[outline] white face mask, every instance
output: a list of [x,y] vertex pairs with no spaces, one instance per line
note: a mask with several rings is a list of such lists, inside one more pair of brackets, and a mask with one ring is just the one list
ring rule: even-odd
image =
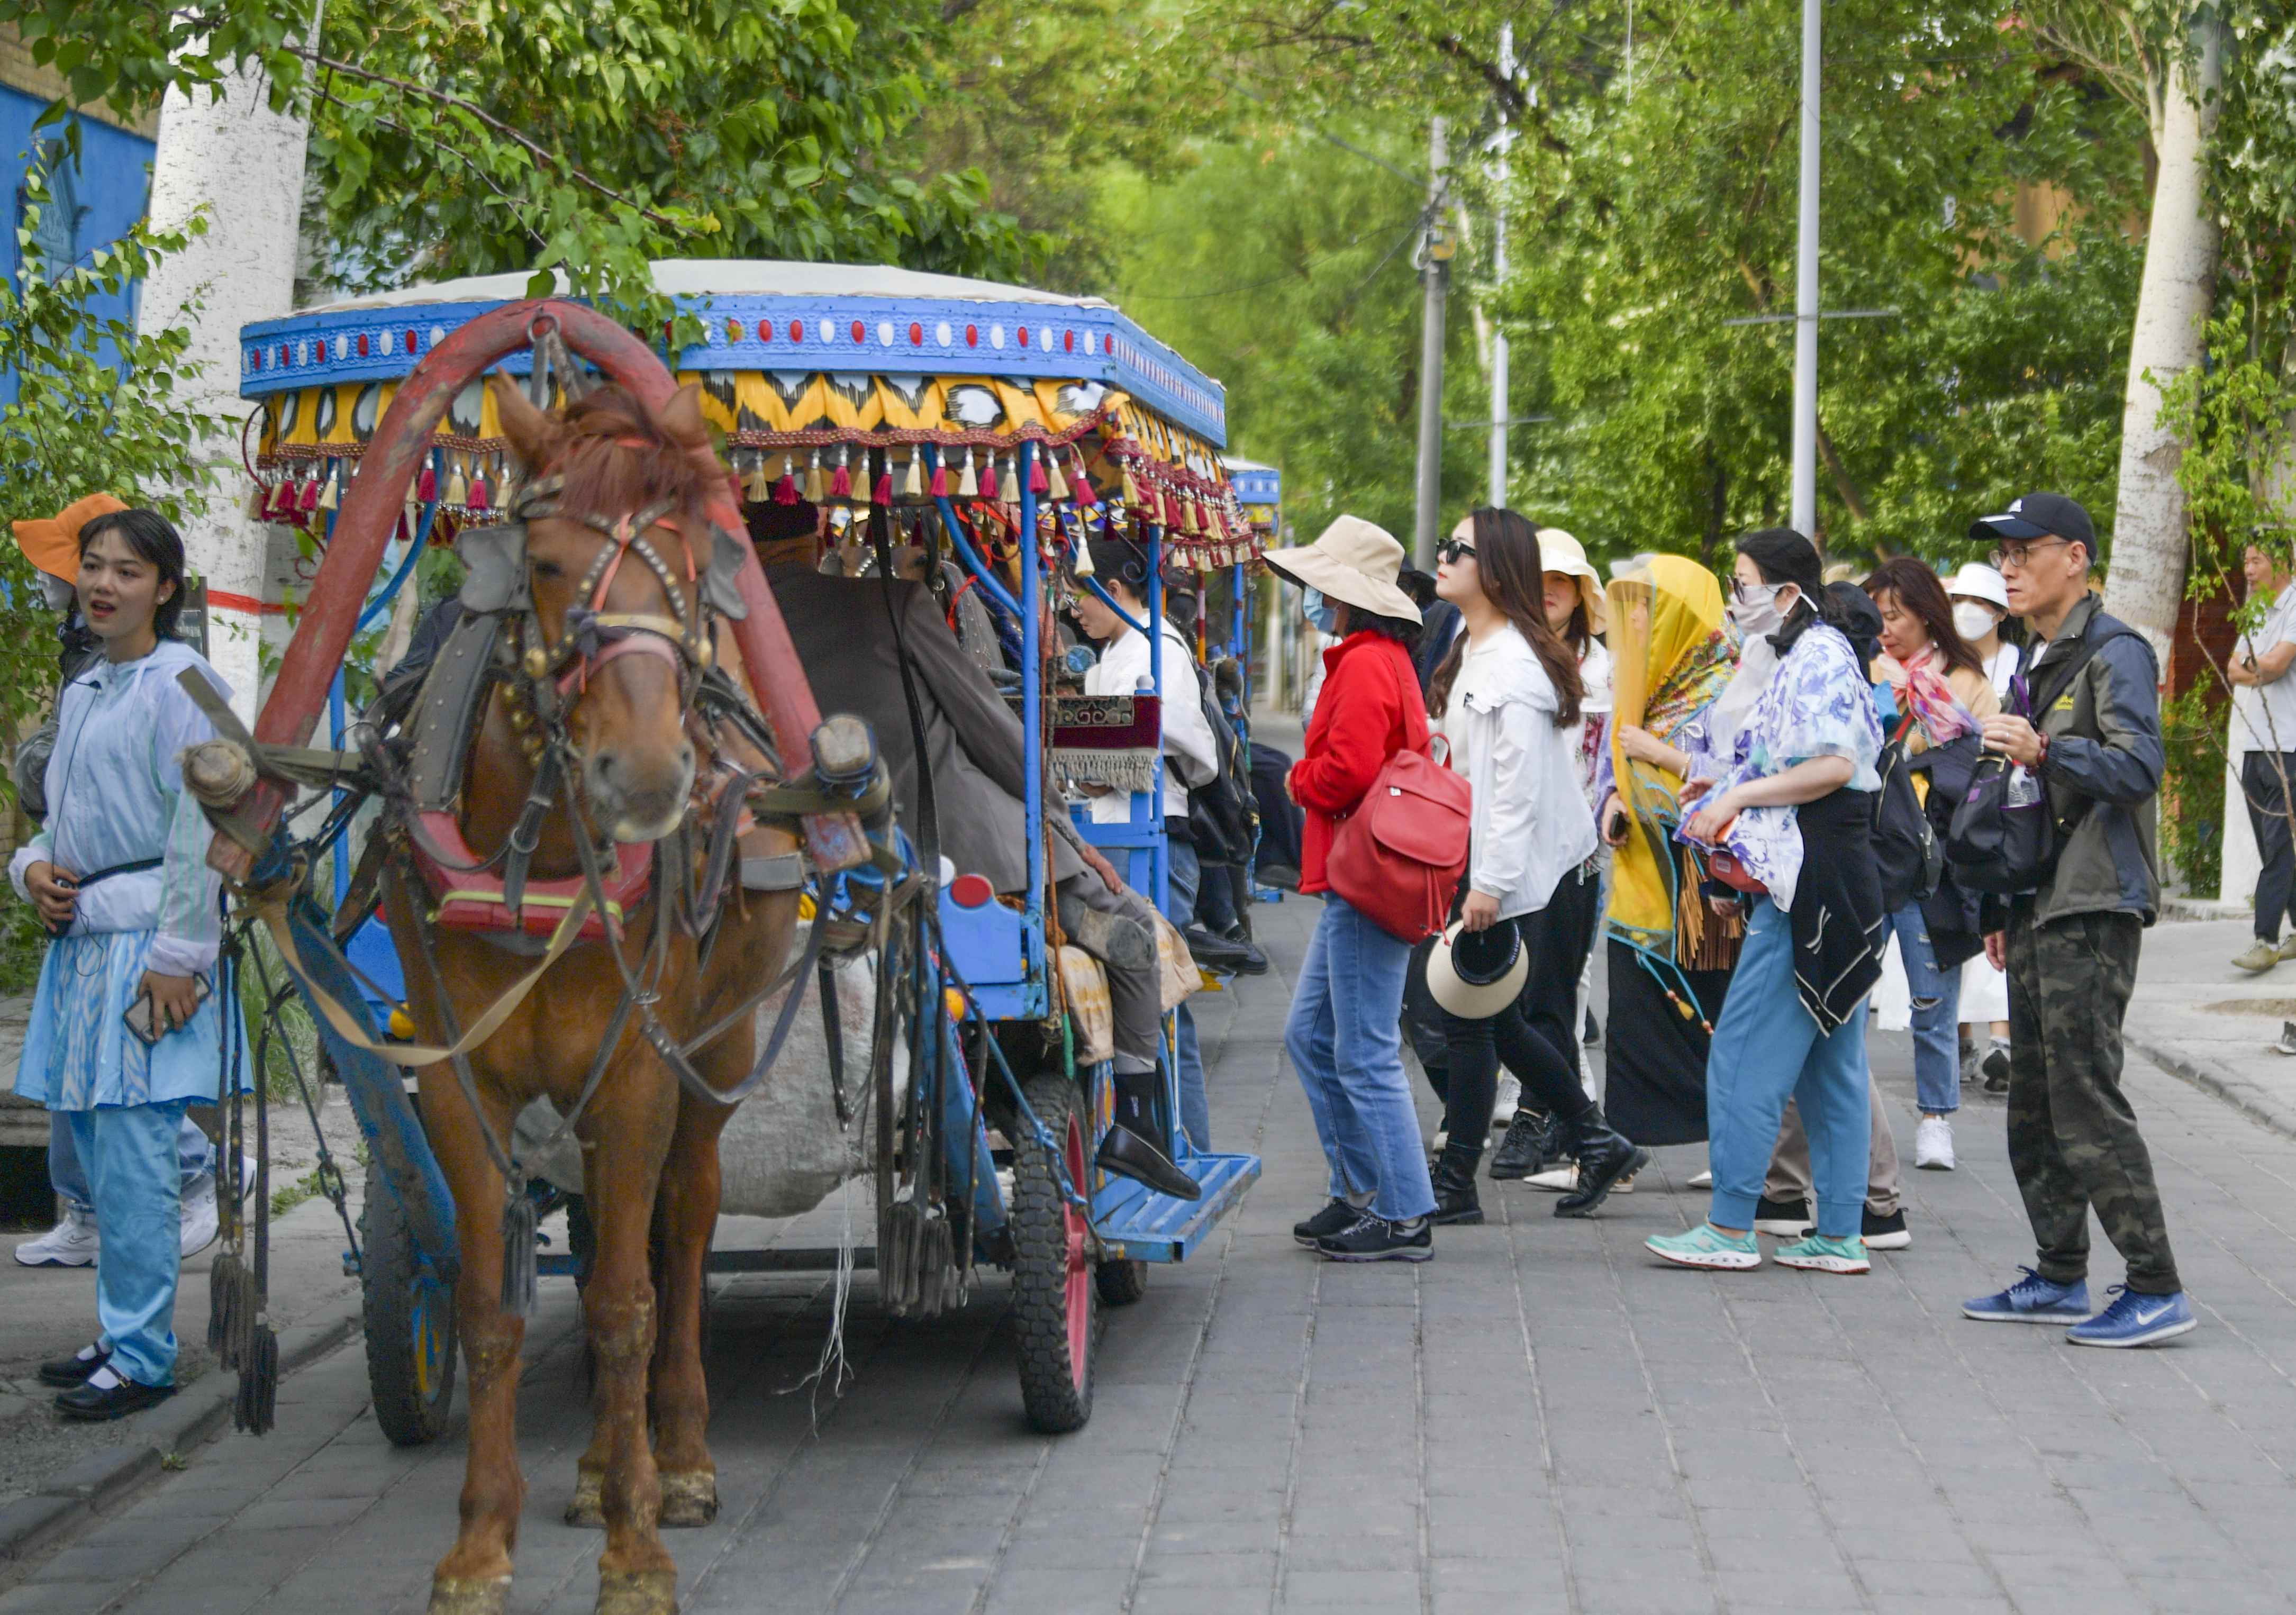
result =
[[1954,605],[1952,618],[1955,627],[1963,638],[1974,644],[1994,630],[1997,620],[1991,608],[1982,603],[1972,601],[1962,601]]
[[1726,607],[1727,613],[1744,638],[1777,632],[1784,627],[1785,617],[1776,597],[1786,585],[1766,585],[1745,590]]

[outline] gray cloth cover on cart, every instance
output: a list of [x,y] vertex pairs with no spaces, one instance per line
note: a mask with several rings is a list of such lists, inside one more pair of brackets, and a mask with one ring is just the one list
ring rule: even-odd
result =
[[[875,956],[863,955],[835,971],[842,1030],[844,1081],[856,1120],[843,1130],[837,1122],[815,977],[800,984],[807,997],[775,1065],[758,1091],[737,1109],[720,1135],[721,1214],[778,1217],[802,1215],[822,1203],[845,1179],[873,1168],[874,1129],[865,1116],[875,987]],[[545,1157],[534,1152],[557,1125],[558,1114],[547,1100],[536,1100],[521,1113],[514,1127],[514,1145],[524,1165],[564,1191],[582,1192],[579,1143],[570,1135]],[[894,1047],[893,1070],[897,1100],[906,1094],[909,1063],[905,1037]],[[759,1005],[756,1035],[761,1048],[786,994]],[[791,944],[792,959],[803,951],[808,926],[801,922]]]

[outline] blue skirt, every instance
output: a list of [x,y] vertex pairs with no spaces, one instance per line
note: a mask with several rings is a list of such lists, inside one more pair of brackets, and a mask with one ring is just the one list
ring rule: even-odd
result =
[[147,930],[66,936],[51,943],[37,985],[14,1091],[53,1110],[77,1111],[173,1101],[214,1104],[221,1089],[223,1004],[211,993],[187,1025],[148,1045],[128,1030],[123,1017],[138,991],[157,931]]

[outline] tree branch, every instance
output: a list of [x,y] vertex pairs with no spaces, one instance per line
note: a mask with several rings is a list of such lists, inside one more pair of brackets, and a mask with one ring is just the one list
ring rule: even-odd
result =
[[1870,514],[1840,455],[1820,422],[1816,430],[1816,443],[1820,454],[1826,464],[1840,496],[1854,518],[1860,521],[1870,521]]

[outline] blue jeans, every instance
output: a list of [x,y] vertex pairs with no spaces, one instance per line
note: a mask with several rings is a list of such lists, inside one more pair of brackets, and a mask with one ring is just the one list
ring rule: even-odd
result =
[[[1185,1002],[1177,1010],[1178,1080],[1181,1125],[1195,1149],[1208,1152],[1210,1146],[1208,1093],[1195,1024]],[[1165,917],[1183,931],[1194,922],[1195,899],[1202,872],[1193,845],[1174,839],[1168,842],[1168,870]]]
[[112,1350],[111,1366],[119,1376],[154,1388],[171,1384],[177,1348],[172,1324],[180,1261],[180,1168],[177,1141],[189,1101],[176,1101],[60,1112],[70,1128],[78,1159],[86,1166],[103,1244],[96,1272],[100,1343]]
[[1919,903],[1910,903],[1889,916],[1885,922],[1896,934],[1909,987],[1918,1109],[1926,1115],[1948,1114],[1959,1109],[1958,1031],[1960,971],[1942,971],[1939,970]]
[[1794,977],[1792,921],[1772,900],[1758,900],[1713,1037],[1707,1062],[1710,1166],[1713,1179],[1710,1219],[1718,1226],[1744,1230],[1752,1225],[1789,1095],[1795,1101],[1810,1142],[1818,1233],[1831,1237],[1855,1237],[1862,1229],[1870,1150],[1865,1006],[1861,1004],[1833,1032],[1821,1036],[1816,1022],[1800,1003]]
[[1435,1206],[1424,1146],[1401,1057],[1401,1004],[1411,947],[1380,928],[1334,893],[1325,892],[1322,914],[1300,971],[1285,1030],[1286,1050],[1301,1081],[1329,1166],[1329,1192],[1334,1198],[1373,1193],[1372,1210],[1392,1222],[1424,1216]]
[[[67,1111],[51,1111],[51,1136],[47,1157],[52,1189],[79,1214],[89,1217],[94,1212],[94,1198],[86,1173],[75,1147]],[[186,1193],[216,1171],[217,1158],[214,1145],[187,1114],[183,1117],[176,1135],[176,1156],[181,1176],[181,1189]]]

